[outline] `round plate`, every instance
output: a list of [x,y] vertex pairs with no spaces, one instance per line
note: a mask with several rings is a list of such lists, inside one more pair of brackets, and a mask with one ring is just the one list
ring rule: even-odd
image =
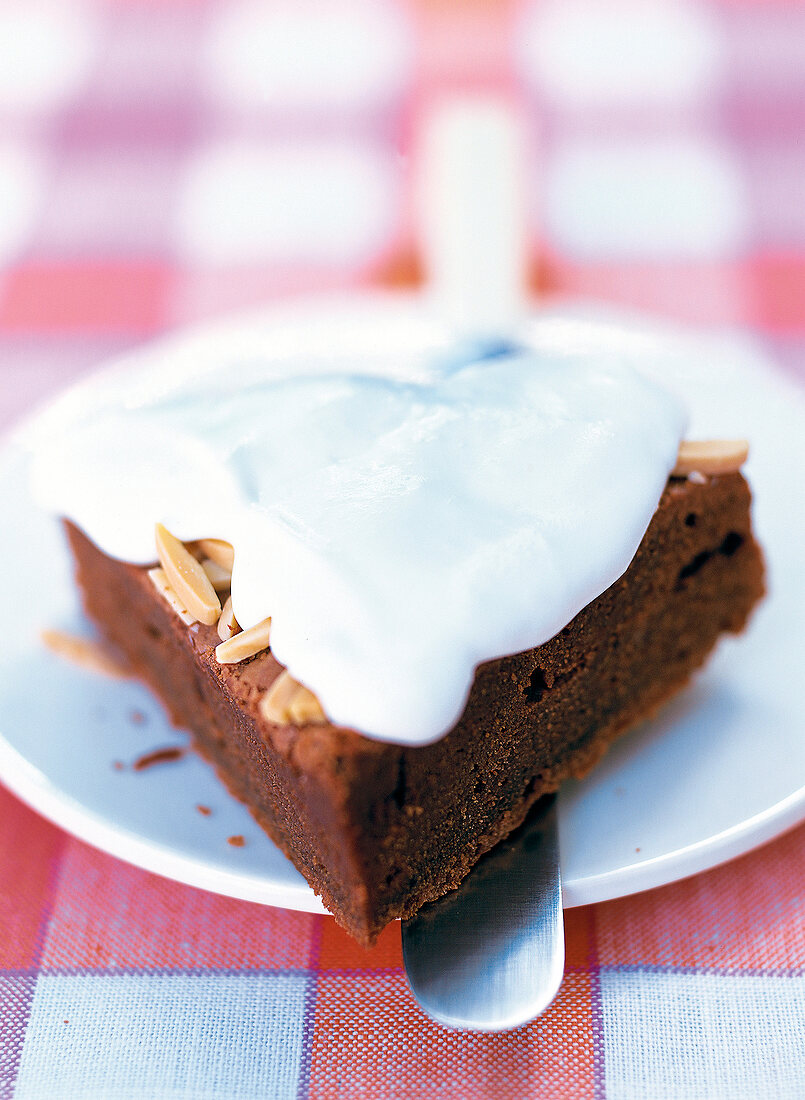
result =
[[[749,437],[753,448],[746,472],[754,490],[756,527],[769,561],[769,594],[743,637],[725,639],[704,672],[660,717],[623,737],[585,781],[567,783],[560,795],[560,835],[565,904],[569,906],[608,899],[674,881],[749,850],[805,818],[805,744],[802,697],[805,608],[801,563],[805,532],[801,493],[805,405],[802,389],[781,375],[748,337],[732,334],[683,336],[669,329],[663,336],[676,347],[671,383],[686,392],[693,413],[689,438]],[[92,636],[92,629],[80,613],[60,528],[32,504],[27,485],[28,448],[46,413],[39,413],[10,438],[0,452],[0,513],[7,518],[5,547],[7,641],[0,656],[0,779],[36,810],[80,838],[131,863],[179,881],[239,898],[318,913],[324,909],[304,880],[195,754],[138,772],[129,766],[145,752],[187,741],[167,721],[159,705],[138,682],[108,679],[55,656],[39,641],[42,627]],[[339,340],[375,321],[376,305],[328,308],[313,328],[321,340],[335,316]],[[185,342],[243,339],[272,324],[271,313],[214,326]],[[581,314],[595,330],[597,314],[587,309]],[[232,835],[245,838],[242,848],[227,843]]]

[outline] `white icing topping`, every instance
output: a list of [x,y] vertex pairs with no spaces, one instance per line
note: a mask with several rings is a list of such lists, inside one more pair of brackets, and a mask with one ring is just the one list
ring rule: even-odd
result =
[[40,504],[75,521],[107,554],[142,563],[154,560],[153,524],[160,520],[181,539],[224,538],[234,545],[233,612],[244,629],[271,615],[273,652],[293,675],[317,694],[330,720],[382,739],[421,745],[442,736],[459,718],[478,662],[544,643],[625,571],[641,540],[675,459],[686,421],[679,401],[639,370],[653,351],[612,335],[601,352],[576,339],[573,325],[556,317],[529,321],[518,336],[524,349],[479,359],[477,349],[451,347],[450,336],[416,300],[379,298],[360,303],[304,303],[164,342],[73,389],[41,416],[34,446],[34,488]]

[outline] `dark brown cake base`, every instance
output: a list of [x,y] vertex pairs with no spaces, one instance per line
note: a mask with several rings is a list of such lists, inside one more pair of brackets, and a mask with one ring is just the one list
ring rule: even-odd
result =
[[697,481],[671,480],[636,556],[625,575],[543,647],[480,665],[462,720],[441,742],[419,749],[383,744],[329,725],[296,728],[269,724],[259,713],[258,702],[282,668],[268,651],[238,665],[221,665],[215,660],[216,628],[184,624],[153,588],[145,570],[107,558],[73,526],[67,525],[87,612],[164,702],[174,722],[193,731],[198,749],[215,765],[222,779],[305,876],[338,921],[360,941],[369,944],[384,925],[457,886],[481,855],[522,822],[531,806],[568,776],[582,776],[621,732],[653,712],[688,680],[724,631],[740,631],[763,590],[763,558],[751,534],[748,487],[739,473]]

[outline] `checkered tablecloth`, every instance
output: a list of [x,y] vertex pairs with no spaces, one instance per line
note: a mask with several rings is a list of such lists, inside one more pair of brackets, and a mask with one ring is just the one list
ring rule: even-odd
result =
[[[759,335],[785,370],[805,375],[805,7],[784,0],[326,0],[0,0],[0,424],[9,425],[41,396],[165,328],[293,291],[411,281],[418,272],[411,231],[411,142],[423,110],[442,90],[504,89],[526,106],[532,144],[529,187],[535,287],[542,295],[585,294],[695,323],[741,325]],[[805,827],[726,866],[658,891],[567,913],[567,972],[560,995],[543,1018],[516,1032],[488,1037],[444,1030],[423,1017],[406,989],[395,925],[366,953],[326,918],[258,907],[175,885],[100,854],[43,821],[0,788],[0,1096],[25,1100],[290,1097],[399,1098],[805,1098]]]

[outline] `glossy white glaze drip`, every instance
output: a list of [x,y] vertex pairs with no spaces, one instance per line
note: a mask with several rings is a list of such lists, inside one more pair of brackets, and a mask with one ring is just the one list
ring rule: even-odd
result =
[[293,675],[316,692],[331,720],[381,739],[421,745],[442,736],[459,718],[478,662],[544,643],[625,571],[648,525],[677,452],[686,421],[680,402],[640,371],[652,354],[642,344],[638,363],[628,339],[611,338],[600,353],[575,340],[573,324],[554,318],[527,322],[519,336],[521,348],[483,359],[477,348],[451,346],[450,334],[415,300],[376,299],[363,304],[301,304],[256,318],[242,319],[157,345],[78,387],[43,415],[34,448],[34,490],[41,505],[73,520],[109,555],[140,563],[154,560],[153,527],[158,520],[183,539],[226,538],[236,547],[232,591],[235,614],[243,628],[272,616],[272,649]]

